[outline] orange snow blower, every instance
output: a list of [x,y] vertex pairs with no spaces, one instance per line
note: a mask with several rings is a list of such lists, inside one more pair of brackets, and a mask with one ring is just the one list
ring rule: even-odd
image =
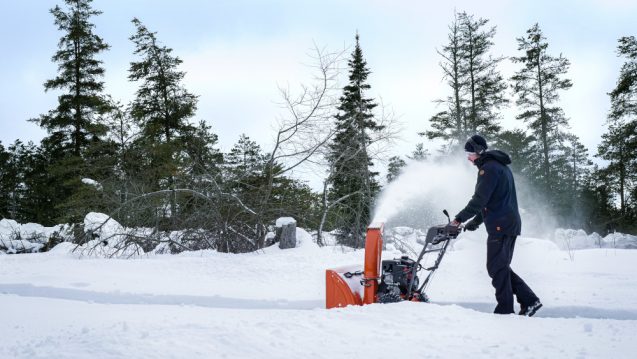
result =
[[[424,245],[416,262],[406,256],[395,259],[381,261],[381,256],[383,244],[383,223],[373,223],[367,228],[365,251],[365,260],[363,268],[357,265],[340,267],[326,270],[326,308],[345,307],[349,305],[359,305],[377,303],[389,303],[403,301],[429,302],[425,290],[433,274],[438,267],[444,255],[451,240],[457,237],[460,231],[460,227],[448,225],[439,225],[429,228]],[[421,263],[426,254],[438,252],[438,256],[431,267],[423,267]],[[418,272],[422,270],[429,272],[422,284],[419,283]],[[448,211],[443,211],[450,223]]]

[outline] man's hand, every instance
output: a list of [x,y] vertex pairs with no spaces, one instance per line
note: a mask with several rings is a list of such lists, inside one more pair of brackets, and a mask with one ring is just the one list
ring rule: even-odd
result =
[[451,226],[455,226],[456,227],[460,226],[461,222],[457,221],[459,220],[453,219],[455,220],[451,221],[449,225]]
[[464,225],[464,231],[476,231],[479,226],[480,225],[472,221],[470,221]]

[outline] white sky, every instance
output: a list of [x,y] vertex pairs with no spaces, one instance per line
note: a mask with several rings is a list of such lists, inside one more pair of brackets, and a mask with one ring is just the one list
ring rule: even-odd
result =
[[[278,106],[278,84],[297,85],[306,81],[309,73],[307,52],[315,43],[336,50],[352,46],[355,32],[359,31],[364,55],[372,72],[369,78],[371,96],[382,96],[384,103],[392,107],[403,123],[402,141],[394,147],[395,154],[402,155],[410,152],[421,139],[415,134],[425,129],[429,117],[438,111],[432,101],[447,95],[448,90],[442,81],[437,49],[445,45],[448,25],[455,9],[489,19],[497,28],[493,55],[518,56],[516,37],[523,36],[529,27],[538,21],[549,43],[549,52],[554,55],[562,54],[572,62],[569,75],[575,86],[562,95],[562,106],[570,120],[572,130],[593,153],[605,129],[604,124],[609,105],[607,93],[613,88],[622,62],[615,54],[617,38],[636,34],[637,2],[628,0],[534,1],[457,1],[453,2],[354,0],[291,1],[201,0],[167,1],[139,0],[133,1],[95,0],[93,6],[104,13],[95,19],[97,32],[112,48],[102,56],[106,70],[106,92],[123,102],[130,101],[137,86],[127,81],[129,63],[134,60],[132,43],[127,39],[134,31],[131,19],[136,16],[184,61],[182,69],[187,72],[185,84],[190,91],[200,96],[199,107],[195,120],[206,119],[219,136],[222,149],[227,151],[243,132],[267,149],[276,117],[284,112]],[[55,76],[56,66],[50,62],[60,36],[48,10],[63,0],[0,0],[0,47],[4,50],[0,60],[0,140],[5,146],[16,139],[39,141],[45,134],[37,125],[26,121],[52,109],[56,102],[56,93],[44,93],[43,82]],[[513,118],[518,111],[513,106],[503,114],[505,128],[523,127]],[[507,59],[500,68],[505,77],[512,75],[515,68]]]

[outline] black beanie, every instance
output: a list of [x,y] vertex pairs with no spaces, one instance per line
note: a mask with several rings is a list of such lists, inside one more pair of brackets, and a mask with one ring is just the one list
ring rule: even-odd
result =
[[473,152],[478,154],[482,154],[488,147],[485,139],[481,136],[476,134],[476,135],[471,136],[466,142],[464,147],[466,152]]

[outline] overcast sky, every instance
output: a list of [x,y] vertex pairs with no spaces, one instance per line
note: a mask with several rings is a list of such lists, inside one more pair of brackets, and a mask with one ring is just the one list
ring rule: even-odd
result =
[[[455,11],[464,11],[489,20],[497,29],[493,51],[494,56],[519,56],[516,39],[537,21],[548,40],[550,55],[563,54],[572,64],[568,75],[574,86],[562,94],[562,106],[570,120],[572,130],[593,153],[600,140],[609,106],[608,93],[615,84],[622,60],[616,57],[615,49],[619,36],[637,35],[637,0],[434,1],[413,1],[331,0],[309,1],[186,0],[178,1],[156,0],[94,0],[93,6],[104,13],[95,18],[96,31],[112,48],[101,56],[106,70],[106,92],[125,103],[132,99],[136,85],[127,81],[129,63],[134,60],[132,43],[128,39],[134,31],[130,19],[137,17],[183,60],[182,70],[186,71],[185,87],[200,96],[196,120],[207,120],[219,136],[222,149],[227,151],[243,132],[267,148],[273,134],[272,128],[278,115],[283,113],[279,106],[278,85],[297,85],[309,77],[308,54],[314,43],[335,50],[353,46],[355,32],[359,32],[364,56],[372,73],[369,78],[370,96],[382,97],[384,103],[392,108],[403,124],[402,139],[394,148],[398,156],[410,152],[421,139],[415,134],[426,128],[428,118],[438,111],[433,101],[447,95],[449,89],[443,84],[437,51],[446,43],[447,29]],[[35,124],[26,121],[53,108],[56,103],[56,92],[44,93],[43,83],[56,75],[56,65],[50,61],[61,35],[55,27],[49,10],[62,0],[0,0],[0,48],[4,49],[0,61],[0,140],[5,146],[17,139],[38,141],[46,134]],[[512,107],[504,113],[503,126],[510,129],[524,126],[514,119],[517,109]],[[506,60],[500,70],[508,79],[517,67]]]

